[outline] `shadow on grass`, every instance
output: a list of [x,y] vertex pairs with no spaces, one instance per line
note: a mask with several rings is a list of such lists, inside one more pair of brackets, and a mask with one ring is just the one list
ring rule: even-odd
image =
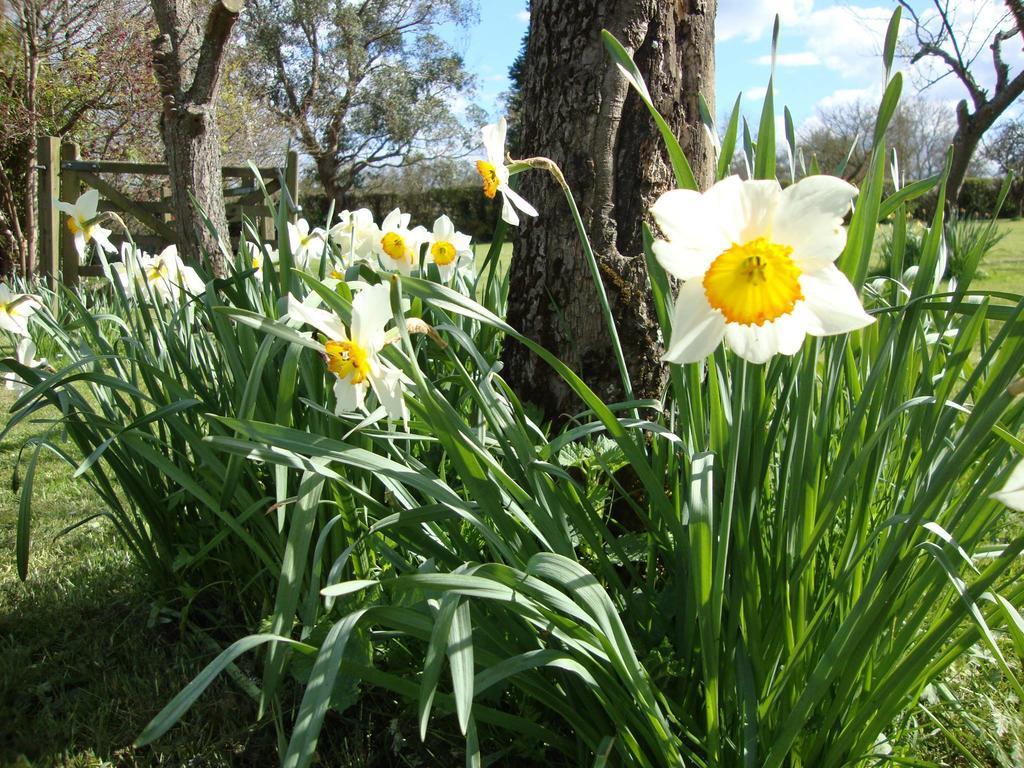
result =
[[0,764],[21,763],[40,766],[117,765],[274,765],[276,758],[273,730],[265,725],[255,726],[255,703],[225,679],[218,681],[185,718],[182,726],[168,733],[156,748],[135,749],[130,745],[151,717],[212,658],[215,651],[179,631],[177,623],[161,618],[141,576],[107,536],[92,530],[84,536],[98,545],[88,557],[53,565],[23,584],[8,577],[0,585]]
[[[254,630],[236,623],[230,592],[204,591],[204,605],[190,614],[191,627],[185,631],[168,606],[182,604],[178,596],[161,594],[131,560],[106,519],[97,517],[64,536],[57,534],[103,508],[85,481],[71,479],[73,469],[47,451],[40,454],[32,502],[29,572],[25,583],[17,575],[15,548],[21,482],[14,482],[19,451],[27,439],[46,430],[46,423],[23,423],[0,443],[0,766],[36,767],[165,766],[197,768],[220,766],[277,766],[277,733],[270,719],[258,723],[256,702],[225,674],[217,678],[177,725],[152,746],[138,749],[131,745],[143,728],[223,647]],[[346,713],[330,712],[318,746],[319,764],[340,768],[379,768],[454,765],[463,761],[461,741],[453,722],[446,723],[453,734],[420,746],[411,705],[378,692],[362,696]],[[291,724],[302,689],[289,679],[283,686],[285,724]],[[258,683],[261,659],[248,655],[237,662],[243,674]],[[0,414],[5,414],[16,397],[0,389]],[[200,621],[207,637],[194,630]]]

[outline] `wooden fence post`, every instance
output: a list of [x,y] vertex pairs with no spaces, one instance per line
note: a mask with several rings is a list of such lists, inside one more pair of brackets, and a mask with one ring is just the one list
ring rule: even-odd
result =
[[38,266],[50,289],[56,291],[60,270],[60,215],[55,203],[60,191],[60,139],[50,136],[39,138],[37,155],[39,168],[38,187],[38,235],[39,253]]
[[297,217],[298,213],[301,209],[299,205],[298,170],[298,154],[296,150],[291,149],[287,153],[285,173],[285,185],[288,192],[295,207],[290,218],[294,221]]
[[171,209],[173,209],[173,205],[170,201],[172,200],[172,188],[166,184],[161,187],[161,195],[160,200],[161,204],[168,203],[170,208],[162,214],[162,221],[169,226],[173,226],[174,218]]
[[[81,192],[78,172],[63,168],[63,164],[79,160],[79,144],[70,142],[66,142],[61,145],[60,156],[61,164],[60,197],[62,201],[73,203],[77,200]],[[79,256],[74,244],[74,236],[67,226],[61,228],[60,250],[64,284],[72,288],[76,288],[79,280]]]

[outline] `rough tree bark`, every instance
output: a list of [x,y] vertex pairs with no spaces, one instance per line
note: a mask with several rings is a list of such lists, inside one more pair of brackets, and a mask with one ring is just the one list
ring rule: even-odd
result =
[[37,217],[38,174],[36,160],[38,145],[38,87],[39,53],[38,39],[39,9],[37,3],[26,3],[23,7],[25,13],[23,19],[23,53],[25,61],[26,103],[26,111],[29,117],[29,126],[26,145],[26,170],[24,200],[24,240],[25,244],[22,256],[21,271],[26,278],[31,278],[34,274],[36,265]]
[[[582,0],[570,4],[556,0],[533,0],[522,97],[521,147],[524,155],[545,155],[559,164],[576,198],[600,267],[621,338],[636,397],[656,397],[664,382],[659,335],[642,250],[642,224],[651,203],[674,184],[673,173],[655,124],[603,48],[599,32],[606,27],[631,51],[646,81],[655,104],[678,135],[699,183],[705,188],[713,181],[713,149],[699,118],[698,93],[703,95],[713,114],[713,35],[716,0]],[[562,191],[552,178],[535,171],[521,175],[523,195],[541,212],[539,219],[527,221],[516,244],[510,275],[509,323],[568,362],[607,403],[622,398],[621,382],[586,261]],[[517,393],[552,417],[578,411],[580,405],[568,389],[543,363],[522,346],[510,343],[505,352],[506,374]]]
[[[178,247],[183,256],[194,259],[208,258],[213,273],[224,276],[226,267],[224,254],[219,239],[211,234],[202,215],[209,218],[216,232],[225,237],[228,231],[223,198],[219,136],[216,119],[216,101],[224,52],[232,29],[241,11],[244,0],[151,0],[160,33],[153,41],[153,63],[163,102],[161,128],[170,175]],[[195,198],[198,208],[191,203],[190,195]]]

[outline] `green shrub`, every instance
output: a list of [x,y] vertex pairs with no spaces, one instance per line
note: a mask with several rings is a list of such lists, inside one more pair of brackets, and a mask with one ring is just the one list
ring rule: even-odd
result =
[[[984,257],[1003,240],[1006,234],[995,226],[993,216],[983,220],[957,217],[943,223],[943,246],[944,260],[940,259],[940,264],[944,266],[940,279],[969,280],[975,273]],[[917,220],[912,220],[901,228],[891,226],[884,230],[881,243],[882,263],[871,273],[876,276],[884,275],[902,279],[907,269],[920,266],[929,228]]]
[[[995,631],[1019,636],[1024,536],[1000,539],[1004,509],[988,497],[1000,485],[1024,424],[1024,403],[1007,392],[1024,362],[1024,299],[964,301],[970,275],[954,293],[935,293],[943,229],[941,206],[921,242],[918,277],[911,290],[870,304],[877,322],[857,334],[809,340],[793,355],[755,366],[720,348],[705,362],[672,368],[665,400],[605,404],[556,358],[467,296],[417,277],[389,278],[399,344],[386,357],[407,374],[408,434],[363,428],[341,437],[247,417],[228,421],[236,436],[213,436],[211,444],[232,455],[304,471],[296,519],[306,519],[329,487],[339,508],[356,510],[340,522],[351,544],[333,561],[321,552],[328,531],[293,526],[288,545],[301,565],[284,572],[271,631],[243,638],[228,648],[152,722],[141,740],[157,739],[235,657],[263,645],[272,648],[264,690],[269,697],[286,662],[308,681],[282,762],[290,768],[310,766],[328,712],[351,704],[356,686],[376,688],[415,704],[423,738],[438,728],[465,734],[467,765],[481,765],[485,753],[511,764],[536,763],[647,766],[842,766],[889,759],[886,731],[941,672],[982,642],[1015,692],[1024,693],[995,641]],[[493,347],[477,343],[486,329],[528,345],[580,396],[580,412],[570,429],[552,434],[532,420],[500,375]],[[859,287],[866,274],[880,212],[889,206],[905,227],[906,202],[881,199],[887,149],[878,141],[838,265]],[[230,308],[226,314],[298,349],[309,345],[281,324]],[[651,280],[665,336],[670,338],[671,296],[666,275],[648,252]],[[449,343],[443,350],[404,332],[404,305],[440,331]],[[305,282],[344,321],[351,306],[332,286],[308,277]],[[771,178],[775,147],[762,139],[751,164],[762,178]],[[900,90],[900,74],[888,82],[879,134]],[[688,186],[678,144],[666,135],[681,186]],[[314,388],[331,380],[323,365],[307,368]],[[622,48],[612,48],[627,74],[634,71]],[[760,124],[775,124],[770,100]]]

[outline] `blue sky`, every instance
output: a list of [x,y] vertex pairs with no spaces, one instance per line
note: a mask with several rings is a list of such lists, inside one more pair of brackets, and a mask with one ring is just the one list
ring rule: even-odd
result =
[[[878,0],[720,0],[716,26],[716,111],[720,119],[731,106],[738,92],[743,94],[744,111],[749,118],[757,114],[768,81],[772,23],[777,12],[781,16],[781,30],[776,80],[776,104],[788,105],[798,127],[810,124],[817,108],[860,98],[876,100],[881,94],[882,69],[880,55],[884,30],[897,3]],[[500,111],[499,94],[508,88],[507,69],[515,57],[528,24],[527,0],[480,0],[480,22],[467,30],[447,30],[447,36],[479,81],[478,103],[495,119]],[[983,85],[993,80],[987,43],[990,31],[1006,14],[1002,0],[962,0],[960,16],[953,21],[965,32],[969,30],[969,52],[980,53],[976,68]],[[964,96],[961,86],[950,77],[924,90],[924,96],[953,104]],[[908,71],[905,93],[918,90],[934,74],[921,64]],[[1014,73],[1024,66],[1024,59],[1019,42],[1011,41],[1004,45],[1005,57]],[[915,0],[914,7],[924,14],[932,4],[926,0]],[[903,26],[904,37],[912,33],[906,17]]]

